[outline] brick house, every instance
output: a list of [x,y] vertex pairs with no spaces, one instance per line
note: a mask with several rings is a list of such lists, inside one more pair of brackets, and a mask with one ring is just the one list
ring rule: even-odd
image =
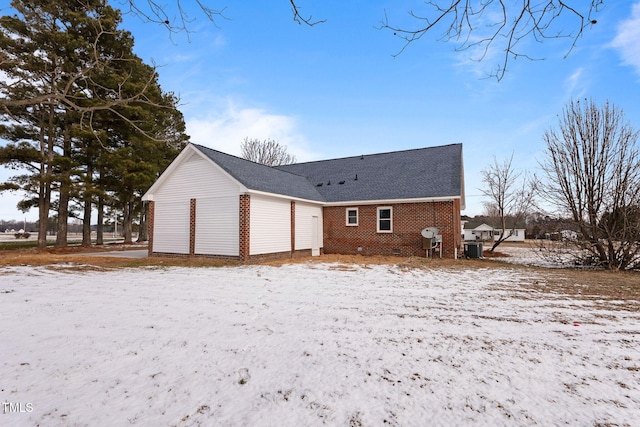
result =
[[461,144],[457,144],[271,167],[258,164],[199,145],[189,144],[159,178],[142,198],[149,203],[149,255],[205,256],[236,259],[246,262],[267,259],[335,253],[374,255],[426,256],[421,231],[427,227],[437,227],[441,236],[442,257],[456,257],[461,247],[460,209],[464,209],[464,175]]

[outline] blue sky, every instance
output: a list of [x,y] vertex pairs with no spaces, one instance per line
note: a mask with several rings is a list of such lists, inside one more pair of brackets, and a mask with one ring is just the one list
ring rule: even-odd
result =
[[[466,215],[482,214],[481,172],[496,157],[501,160],[513,154],[516,168],[535,173],[544,148],[542,137],[545,130],[557,124],[557,116],[571,99],[590,98],[601,104],[607,100],[622,109],[633,127],[640,130],[640,2],[610,1],[596,17],[598,23],[586,30],[568,57],[569,40],[548,40],[544,44],[528,43],[525,49],[533,56],[546,58],[540,61],[512,60],[502,81],[484,77],[496,67],[501,58],[499,49],[491,50],[484,62],[477,62],[475,52],[455,52],[456,44],[438,41],[441,31],[426,35],[395,58],[403,43],[389,32],[377,28],[386,13],[393,22],[412,23],[406,12],[420,9],[424,2],[406,0],[298,1],[303,15],[327,21],[312,27],[293,23],[289,2],[216,0],[219,5],[226,5],[225,17],[212,24],[189,2],[184,2],[195,21],[190,24],[193,34],[169,36],[166,30],[127,14],[123,27],[131,31],[136,41],[135,52],[147,62],[158,65],[162,88],[180,95],[190,141],[237,155],[243,138],[273,139],[285,145],[300,161],[315,160],[456,143],[463,143],[467,204]],[[23,219],[25,215],[14,209],[18,196],[0,195],[0,219]],[[10,176],[12,171],[0,170],[0,180]],[[25,217],[36,220],[37,212],[32,209]]]

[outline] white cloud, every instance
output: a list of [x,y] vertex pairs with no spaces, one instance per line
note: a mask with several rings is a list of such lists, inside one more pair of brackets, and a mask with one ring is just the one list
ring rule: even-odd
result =
[[640,43],[638,42],[640,39],[640,1],[632,6],[631,16],[625,20],[618,26],[617,33],[611,44],[620,54],[624,63],[635,68],[636,72],[640,74]]
[[202,145],[234,155],[239,155],[241,141],[246,137],[260,139],[273,139],[283,145],[287,145],[289,153],[295,155],[298,161],[306,161],[318,158],[318,154],[312,151],[306,138],[298,129],[296,117],[272,113],[259,108],[237,107],[234,102],[228,101],[222,107],[210,111],[203,117],[186,119],[187,132],[190,136],[193,143]]
[[580,67],[573,72],[565,81],[565,86],[566,94],[565,98],[579,98],[584,96],[587,91],[587,87],[589,86],[588,77],[586,76],[584,68]]

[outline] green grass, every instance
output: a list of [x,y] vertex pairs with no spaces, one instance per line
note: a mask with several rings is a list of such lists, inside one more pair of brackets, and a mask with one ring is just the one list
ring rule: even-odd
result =
[[[0,250],[15,250],[22,249],[33,248],[37,247],[37,240],[20,240],[16,239],[15,241],[6,241],[0,242]],[[53,246],[55,242],[47,242],[47,246]]]

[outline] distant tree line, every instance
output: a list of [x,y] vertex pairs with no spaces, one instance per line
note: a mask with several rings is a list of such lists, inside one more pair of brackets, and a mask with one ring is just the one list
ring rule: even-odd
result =
[[66,246],[69,218],[81,218],[83,225],[83,245],[91,245],[91,216],[97,210],[97,244],[102,243],[103,225],[106,217],[122,216],[124,240],[131,241],[134,218],[145,224],[145,213],[140,198],[186,143],[184,118],[177,108],[177,96],[162,91],[155,68],[146,64],[133,53],[133,38],[129,32],[119,29],[121,13],[107,4],[106,0],[53,0],[47,1],[15,0],[10,4],[16,13],[0,17],[0,70],[4,76],[0,84],[0,138],[8,142],[0,150],[0,163],[18,171],[9,181],[0,184],[0,191],[20,190],[27,196],[17,205],[20,210],[38,209],[38,247],[45,247],[50,214],[56,217],[56,246]]

